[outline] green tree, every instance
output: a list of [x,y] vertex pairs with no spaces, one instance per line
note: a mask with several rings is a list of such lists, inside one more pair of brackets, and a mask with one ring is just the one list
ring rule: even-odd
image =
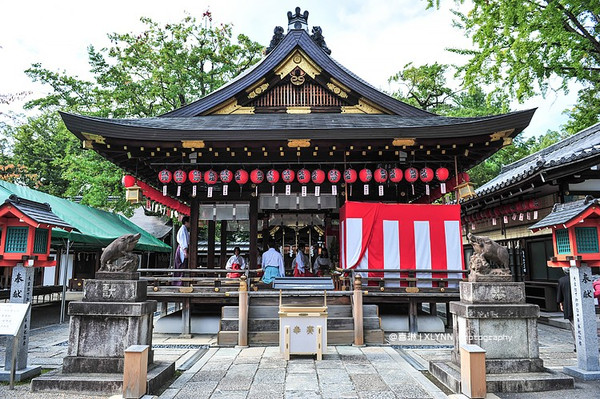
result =
[[[471,9],[467,12],[454,11],[456,18],[455,25],[471,37],[478,49],[452,49],[450,50],[470,57],[463,69],[467,85],[500,84],[520,101],[539,93],[545,94],[549,87],[550,77],[559,78],[560,89],[567,91],[570,82],[577,81],[585,86],[579,93],[579,101],[574,110],[568,110],[571,120],[565,127],[571,134],[598,121],[600,113],[600,101],[598,94],[600,86],[600,3],[596,0],[500,0],[496,1],[473,0]],[[428,0],[429,7],[439,6],[439,0]],[[464,4],[465,0],[454,0],[458,4]]]
[[179,23],[162,25],[147,18],[140,19],[148,28],[139,34],[108,34],[112,47],[97,50],[92,46],[88,47],[89,64],[94,77],[94,81],[86,81],[62,72],[50,71],[38,63],[25,71],[32,79],[49,85],[53,92],[45,97],[27,102],[27,107],[44,109],[50,107],[58,107],[99,116],[122,117],[151,117],[178,108],[211,92],[260,60],[263,47],[241,33],[235,42],[232,38],[232,25],[226,24],[212,27],[212,16],[207,11],[201,24],[193,17],[187,16]]
[[81,197],[82,203],[101,208],[116,210],[127,210],[127,204],[123,201],[122,171],[92,151],[83,151],[78,139],[69,132],[56,112],[57,109],[105,117],[151,117],[175,109],[216,89],[258,61],[263,47],[242,34],[233,41],[231,25],[226,24],[213,27],[211,14],[206,11],[201,22],[187,15],[180,23],[161,25],[147,18],[141,18],[147,29],[138,34],[110,34],[111,47],[98,50],[90,45],[88,52],[93,80],[83,80],[64,71],[58,72],[49,70],[37,63],[25,72],[34,80],[50,86],[50,95],[27,102],[26,107],[41,110],[41,115],[30,118],[23,124],[0,126],[1,135],[0,148],[3,154],[8,154],[5,164],[22,165],[28,172],[19,177],[19,182],[60,197]]

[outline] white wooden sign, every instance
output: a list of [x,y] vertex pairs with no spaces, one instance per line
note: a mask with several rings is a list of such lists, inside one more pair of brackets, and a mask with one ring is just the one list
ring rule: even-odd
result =
[[30,303],[19,304],[21,303],[2,303],[0,306],[0,335],[13,336],[17,335],[30,306]]

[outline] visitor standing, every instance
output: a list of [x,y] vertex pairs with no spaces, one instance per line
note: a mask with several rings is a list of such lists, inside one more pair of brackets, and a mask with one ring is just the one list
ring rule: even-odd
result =
[[269,284],[277,277],[285,277],[284,261],[281,253],[276,250],[276,245],[273,241],[269,243],[269,250],[265,252],[262,256],[262,265],[263,273],[262,282]]
[[[190,221],[188,216],[184,216],[182,219],[182,225],[178,231],[176,239],[178,244],[175,254],[175,260],[174,265],[175,269],[184,269],[188,268],[190,235],[189,232]],[[174,273],[174,277],[182,277],[184,273]],[[175,285],[182,285],[182,281],[177,281],[172,284]]]
[[305,253],[307,245],[303,243],[300,243],[297,248],[297,252],[296,257],[294,261],[293,276],[296,277],[307,277],[309,273],[308,274],[306,269],[308,261],[307,257]]

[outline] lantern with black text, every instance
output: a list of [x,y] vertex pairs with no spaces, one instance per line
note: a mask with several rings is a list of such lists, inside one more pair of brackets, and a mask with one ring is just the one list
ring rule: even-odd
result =
[[383,182],[384,183],[386,182],[388,178],[388,174],[386,169],[382,168],[379,168],[375,170],[374,175],[374,179],[378,184],[379,182],[378,193],[379,191],[379,196],[383,196],[384,192]]
[[329,181],[332,185],[332,195],[337,195],[337,186],[336,184],[340,181],[341,177],[341,173],[339,170],[335,169],[330,169],[327,176]]
[[279,170],[278,172],[276,169],[272,169],[266,172],[266,179],[272,186],[272,196],[274,196],[275,188],[275,184],[279,181],[280,175]]
[[285,189],[285,193],[286,195],[290,195],[291,191],[291,183],[294,181],[295,177],[295,172],[291,169],[285,169],[282,173],[281,175],[282,179],[286,184]]
[[396,167],[389,170],[389,180],[394,183],[398,183],[402,181],[403,179],[403,173],[402,169]]
[[176,170],[173,174],[173,179],[177,185],[177,196],[181,196],[181,185],[186,182],[187,178],[187,174],[184,170],[178,169],[180,170]]
[[311,177],[310,173],[307,169],[303,168],[303,169],[298,170],[296,177],[298,181],[298,182],[302,184],[301,189],[301,195],[306,197],[307,193],[307,189],[306,184],[310,181]]
[[434,173],[432,169],[428,167],[425,167],[420,170],[420,178],[425,184],[426,182],[425,186],[426,192],[425,190],[426,195],[430,195],[430,188],[428,183],[432,181],[434,177]]
[[224,196],[228,196],[228,185],[233,179],[233,174],[230,170],[226,169],[221,171],[219,175],[221,182],[223,182],[223,186],[222,191]]
[[218,173],[211,169],[204,173],[204,181],[208,186],[207,193],[207,197],[210,198],[213,196],[213,185],[217,183],[218,177]]
[[248,172],[244,169],[240,169],[236,171],[234,175],[234,179],[236,182],[240,187],[240,194],[242,190],[242,186],[248,182],[249,176]]
[[344,171],[344,181],[346,184],[350,184],[350,194],[352,197],[352,185],[357,179],[358,175],[355,169],[349,168]]
[[251,182],[255,185],[255,190],[256,196],[258,193],[258,185],[264,181],[264,173],[259,169],[254,169],[250,174],[250,178]]
[[446,182],[449,176],[449,172],[447,168],[443,167],[437,168],[435,174],[437,179],[440,183],[441,192],[442,194],[446,194]]
[[172,174],[169,170],[165,169],[164,169],[159,172],[158,176],[159,180],[163,185],[163,196],[167,196],[167,185],[172,179]]
[[197,184],[201,182],[202,180],[202,172],[196,169],[194,169],[188,172],[188,179],[192,185],[192,197],[196,197],[197,193]]
[[412,167],[411,167],[405,170],[405,180],[411,183],[412,194],[414,195],[415,191],[414,190],[414,182],[416,182],[419,178],[419,172],[416,168]]
[[[373,176],[372,172],[370,169],[364,168],[359,172],[359,176],[360,180],[364,183],[368,183],[372,180]],[[368,184],[364,184],[363,189],[364,189],[363,194],[365,195],[369,195],[369,186]]]
[[319,196],[320,194],[320,186],[325,180],[325,173],[322,169],[317,169],[312,172],[311,177],[312,182],[316,185],[315,188],[315,196]]

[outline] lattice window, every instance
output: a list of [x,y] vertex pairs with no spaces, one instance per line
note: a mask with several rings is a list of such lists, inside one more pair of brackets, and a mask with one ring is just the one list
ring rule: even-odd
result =
[[34,244],[34,253],[36,253],[45,254],[47,249],[48,241],[48,229],[36,229],[35,233]]
[[597,227],[576,227],[575,230],[577,249],[577,253],[599,253]]
[[315,107],[324,106],[343,106],[348,105],[338,97],[334,95],[328,90],[317,84],[311,82],[307,82],[300,86],[296,86],[288,82],[274,88],[255,100],[249,105],[257,107],[276,107],[299,106],[311,106]]
[[7,232],[5,248],[5,252],[9,253],[22,253],[26,252],[27,248],[28,232],[29,227],[23,227],[9,226],[7,228]]
[[556,241],[558,254],[567,254],[571,253],[569,237],[568,230],[566,229],[562,229],[560,230],[556,230]]

